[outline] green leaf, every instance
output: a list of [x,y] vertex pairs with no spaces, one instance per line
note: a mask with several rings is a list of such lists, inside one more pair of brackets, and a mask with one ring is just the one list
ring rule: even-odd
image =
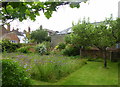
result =
[[30,11],[27,9],[26,8],[26,12],[29,16],[30,15]]
[[52,13],[49,11],[48,11],[43,14],[49,19],[50,18]]
[[79,3],[74,2],[73,1],[70,5],[71,8],[75,8],[75,7],[79,8],[80,7]]

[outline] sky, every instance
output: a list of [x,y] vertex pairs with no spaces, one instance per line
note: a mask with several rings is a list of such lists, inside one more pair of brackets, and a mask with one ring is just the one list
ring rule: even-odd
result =
[[21,22],[17,21],[19,20],[13,20],[15,21],[11,22],[11,30],[12,30],[14,26],[14,29],[19,28],[19,31],[28,30],[28,25],[31,29],[31,31],[33,31],[37,29],[42,25],[43,27],[44,28],[56,31],[61,31],[70,27],[72,27],[72,22],[77,23],[78,21],[83,19],[84,17],[87,18],[89,17],[91,23],[95,22],[99,22],[104,20],[105,18],[109,18],[112,13],[114,19],[118,17],[118,3],[120,0],[90,0],[86,3],[82,2],[80,5],[80,8],[70,8],[69,5],[63,6],[60,7],[57,11],[58,12],[53,12],[52,17],[49,19],[46,18],[42,12],[40,12],[40,16],[38,16],[36,17],[36,21],[32,22],[34,21],[29,20],[25,20]]

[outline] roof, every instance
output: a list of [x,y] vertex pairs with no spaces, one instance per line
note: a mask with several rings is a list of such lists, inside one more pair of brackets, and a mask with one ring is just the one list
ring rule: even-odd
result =
[[23,33],[24,32],[20,32],[17,30],[14,30],[10,32],[13,32],[20,36],[24,36]]
[[[72,29],[72,27],[70,27],[68,28],[63,30],[56,34],[69,34],[73,32]],[[101,23],[102,22],[93,22],[95,23],[90,23],[96,25],[97,25]]]
[[19,39],[17,35],[15,34],[17,33],[11,32],[9,33],[8,33],[4,35],[3,36],[2,38],[4,39],[15,40],[19,41]]
[[56,34],[68,34],[72,32],[72,27],[66,29],[62,31],[61,31],[58,33]]

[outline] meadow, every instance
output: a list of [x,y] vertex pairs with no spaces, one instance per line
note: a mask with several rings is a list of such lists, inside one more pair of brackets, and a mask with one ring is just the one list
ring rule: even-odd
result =
[[13,59],[14,61],[18,61],[20,64],[20,66],[24,67],[26,71],[29,75],[31,78],[32,79],[39,80],[37,81],[52,82],[56,82],[62,78],[67,76],[71,73],[75,71],[81,67],[86,64],[86,60],[85,59],[81,59],[79,58],[75,59],[74,57],[70,57],[59,55],[44,55],[42,56],[38,54],[31,53],[27,54],[21,53],[3,53],[2,55],[3,59]]
[[108,68],[104,68],[103,65],[103,60],[101,59],[91,60],[87,58],[83,59],[80,58],[80,56],[74,56],[70,57],[59,55],[41,55],[43,56],[33,53],[35,54],[31,53],[27,54],[21,53],[3,53],[2,56],[3,59],[11,59],[20,63],[20,66],[24,67],[25,71],[26,69],[27,74],[29,74],[31,83],[30,85],[118,85],[118,62],[112,62],[108,60]]

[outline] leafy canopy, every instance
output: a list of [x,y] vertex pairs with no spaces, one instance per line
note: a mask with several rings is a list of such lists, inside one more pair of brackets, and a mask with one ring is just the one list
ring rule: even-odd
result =
[[71,8],[77,7],[78,9],[80,6],[80,4],[78,4],[82,2],[65,2],[66,1],[60,2],[47,2],[49,1],[45,2],[40,2],[40,1],[38,2],[2,2],[0,5],[2,8],[1,14],[3,22],[4,23],[6,23],[6,21],[11,19],[13,20],[18,18],[20,22],[21,21],[26,20],[28,18],[29,18],[34,21],[36,20],[36,18],[35,20],[36,16],[40,16],[40,15],[39,11],[43,11],[43,12],[46,17],[47,18],[49,19],[52,15],[53,11],[57,11],[57,10],[61,5],[65,5],[69,4]]
[[72,28],[73,32],[74,33],[72,33],[65,38],[67,43],[73,44],[74,45],[78,47],[84,46],[83,47],[91,46],[95,46],[100,49],[103,50],[104,48],[104,50],[108,47],[110,47],[116,44],[116,43],[120,43],[120,18],[118,18],[115,20],[112,19],[112,17],[107,19],[106,20],[99,23],[100,24],[94,23],[95,24],[90,24],[88,20],[87,22],[85,19],[81,22],[77,22],[79,23],[75,25],[74,24]]
[[46,30],[42,29],[40,29],[33,31],[31,34],[31,39],[38,43],[42,43],[44,41],[50,41],[51,40],[49,36],[48,37],[48,32]]

